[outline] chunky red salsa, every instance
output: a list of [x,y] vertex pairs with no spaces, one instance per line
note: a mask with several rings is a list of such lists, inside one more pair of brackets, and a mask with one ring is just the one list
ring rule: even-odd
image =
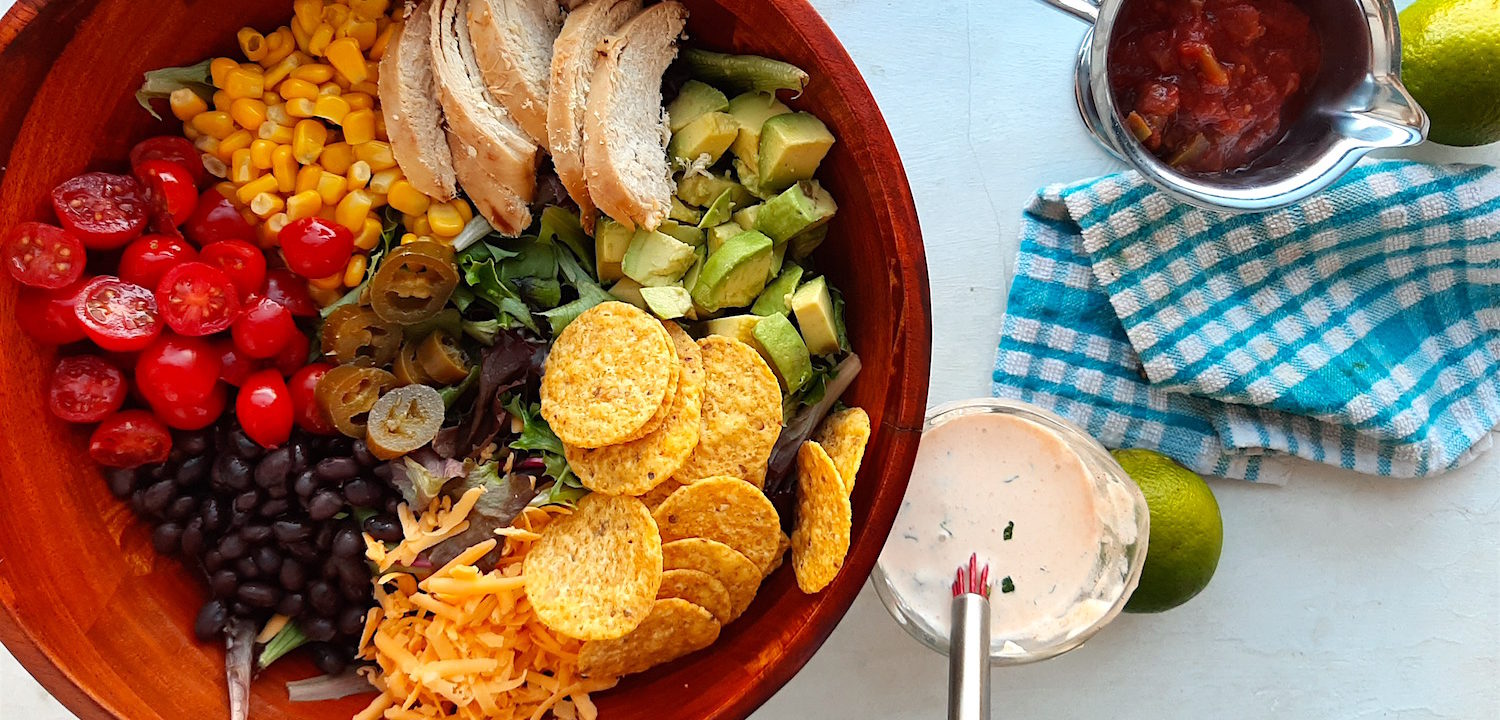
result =
[[1128,0],[1119,15],[1109,53],[1110,79],[1116,102],[1131,133],[1156,155],[1185,171],[1216,172],[1242,168],[1278,141],[1285,131],[1284,120],[1294,118],[1320,64],[1320,42],[1308,15],[1290,0]]

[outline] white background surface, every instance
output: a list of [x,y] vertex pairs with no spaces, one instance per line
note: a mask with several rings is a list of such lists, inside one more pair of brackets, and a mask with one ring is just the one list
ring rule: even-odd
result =
[[[1387,481],[1301,463],[1284,465],[1291,484],[1281,489],[1230,481],[1213,482],[1225,519],[1225,545],[1217,576],[1204,593],[1182,608],[1156,616],[1123,616],[1083,648],[1055,661],[994,672],[994,717],[1015,720],[1053,718],[1281,718],[1319,720],[1500,719],[1500,453],[1493,452],[1463,470],[1428,480]],[[1014,251],[1020,207],[1039,186],[1116,169],[1086,136],[1072,109],[1070,77],[1083,26],[1038,4],[1021,0],[813,0],[855,59],[883,109],[907,167],[923,226],[931,279],[934,328],[931,404],[987,394],[1002,307],[1002,279]],[[868,588],[809,666],[756,715],[757,720],[943,717],[946,697],[946,663],[898,630]],[[66,720],[70,717],[0,648],[0,719]],[[1420,158],[1500,163],[1500,147],[1463,152],[1424,148]]]

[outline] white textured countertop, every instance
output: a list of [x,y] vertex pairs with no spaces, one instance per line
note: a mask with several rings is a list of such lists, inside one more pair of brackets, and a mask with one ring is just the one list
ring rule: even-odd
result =
[[[1379,480],[1304,463],[1286,463],[1289,485],[1281,489],[1231,481],[1213,482],[1224,515],[1225,543],[1218,574],[1204,593],[1178,610],[1155,616],[1123,616],[1083,648],[1058,659],[994,672],[994,716],[1016,720],[1052,718],[1279,718],[1318,720],[1500,719],[1500,455],[1493,452],[1463,470],[1428,480]],[[813,0],[854,57],[885,113],[905,162],[921,217],[931,277],[934,324],[931,404],[987,394],[1002,307],[1001,278],[1014,252],[1020,208],[1036,188],[1050,182],[1075,180],[1115,168],[1088,138],[1074,114],[1069,76],[1084,26],[1036,3],[1024,1]],[[942,717],[946,698],[945,662],[897,629],[868,588],[808,667],[756,715],[757,720]],[[71,717],[0,649],[0,719],[65,720]],[[1500,163],[1500,146],[1474,151],[1424,150],[1423,158]]]

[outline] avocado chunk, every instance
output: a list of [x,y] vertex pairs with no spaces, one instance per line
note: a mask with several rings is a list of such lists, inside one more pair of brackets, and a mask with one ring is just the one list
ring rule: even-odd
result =
[[774,245],[769,237],[754,231],[745,231],[733,237],[717,250],[709,255],[691,291],[696,304],[709,311],[716,311],[726,307],[740,307],[749,305],[766,285]]
[[738,122],[738,134],[732,145],[733,154],[739,159],[748,163],[751,168],[758,168],[758,154],[762,127],[769,118],[792,112],[789,107],[778,101],[773,93],[765,92],[747,92],[729,100],[727,112]]
[[837,206],[831,195],[827,193],[817,181],[803,181],[797,183],[765,203],[755,220],[755,229],[765,234],[778,244],[784,243],[800,233],[807,232],[825,224],[836,214]]
[[686,223],[669,219],[661,222],[658,227],[658,231],[671,236],[679,241],[696,247],[705,243],[705,233],[693,223]]
[[674,284],[693,264],[695,257],[694,247],[659,231],[640,230],[635,233],[622,262],[623,274],[644,286],[657,286]]
[[791,312],[789,304],[790,298],[797,288],[804,273],[803,269],[793,262],[787,265],[783,271],[769,284],[752,305],[751,312],[756,315],[765,316],[779,313],[784,314]]
[[718,335],[735,339],[758,348],[759,343],[755,338],[753,333],[756,326],[763,320],[763,316],[753,315],[732,315],[708,320],[705,324],[705,330],[710,335]]
[[840,350],[838,324],[831,295],[824,280],[821,276],[801,286],[791,297],[790,306],[796,317],[808,350],[814,354],[821,355],[833,354]]
[[781,274],[786,258],[786,253],[789,243],[774,245],[771,266],[769,270],[768,282],[773,280]]
[[770,117],[762,126],[759,147],[758,170],[759,182],[763,187],[779,190],[799,181],[812,179],[818,167],[836,140],[823,122],[810,113],[796,112]]
[[669,118],[669,129],[673,134],[704,114],[727,111],[729,107],[729,100],[724,93],[705,83],[695,80],[688,80],[681,88],[677,96],[667,107]]
[[733,189],[725,189],[704,212],[702,217],[697,224],[697,228],[704,229],[709,228],[729,221],[733,210],[737,207],[733,200]]
[[751,195],[762,200],[767,200],[775,196],[778,192],[761,184],[756,166],[748,161],[737,158],[732,161],[733,167],[740,182]]
[[794,260],[803,260],[821,245],[828,235],[829,226],[825,224],[812,229],[805,231],[794,236],[784,245]]
[[661,286],[657,287],[642,287],[639,291],[651,312],[661,319],[673,319],[682,317],[690,313],[693,307],[692,297],[685,288],[678,286]]
[[730,222],[726,222],[710,229],[707,234],[707,249],[711,253],[717,250],[726,242],[734,236],[746,230],[736,223]]
[[755,327],[752,333],[781,381],[784,391],[794,393],[811,379],[812,373],[810,353],[802,338],[785,314],[778,313],[764,317]]
[[708,207],[726,190],[731,190],[731,200],[736,207],[744,207],[754,202],[755,198],[750,192],[732,178],[726,172],[721,174],[697,173],[688,174],[679,180],[676,194],[681,201],[693,206]]
[[596,271],[600,282],[609,282],[624,277],[621,265],[635,232],[612,220],[601,218],[595,231]]
[[733,212],[732,219],[745,230],[753,230],[755,225],[756,219],[764,204],[754,204]]
[[684,203],[676,197],[673,197],[669,211],[668,218],[680,222],[690,224],[697,224],[703,215],[703,211]]
[[[707,246],[697,246],[695,250],[695,262],[683,277],[682,287],[690,291],[694,287],[706,261],[708,255],[711,251]],[[713,314],[706,309],[699,306],[694,302],[691,310],[685,316],[691,319],[707,318]]]
[[642,294],[643,285],[628,277],[624,277],[608,290],[611,295],[622,301],[643,309],[649,308]]
[[[722,112],[711,112],[700,116],[672,134],[668,147],[668,154],[680,168],[698,163],[705,167],[713,165],[727,151],[738,135],[739,129],[734,117]],[[707,156],[706,162],[699,161],[703,156]]]

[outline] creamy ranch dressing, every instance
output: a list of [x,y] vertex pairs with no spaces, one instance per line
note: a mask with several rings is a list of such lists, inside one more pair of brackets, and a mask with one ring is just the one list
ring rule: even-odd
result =
[[[1098,483],[1078,453],[1056,431],[1015,415],[982,412],[958,415],[924,432],[906,496],[878,563],[892,591],[909,612],[936,634],[947,635],[955,569],[974,553],[990,566],[992,652],[1011,654],[1083,631],[1104,615],[1124,591],[1124,580],[1112,569],[1110,557],[1135,539],[1132,499],[1125,489]],[[1001,591],[1007,576],[1014,590]],[[1012,539],[1003,537],[1009,524]]]

